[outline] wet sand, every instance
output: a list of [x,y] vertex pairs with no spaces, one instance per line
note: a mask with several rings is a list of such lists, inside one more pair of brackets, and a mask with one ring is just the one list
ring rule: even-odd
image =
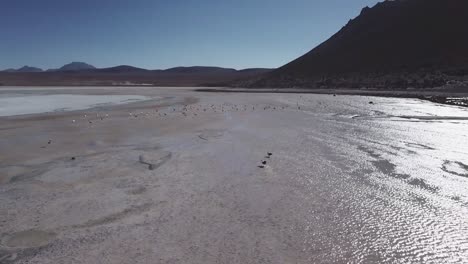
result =
[[[201,93],[182,88],[111,88],[48,89],[40,88],[18,90],[14,92],[28,94],[134,95],[149,96],[151,100],[115,106],[106,105],[79,111],[0,117],[0,263],[377,263],[462,263],[468,261],[468,114],[468,109],[414,99],[298,94]],[[12,92],[2,88],[0,95]]]

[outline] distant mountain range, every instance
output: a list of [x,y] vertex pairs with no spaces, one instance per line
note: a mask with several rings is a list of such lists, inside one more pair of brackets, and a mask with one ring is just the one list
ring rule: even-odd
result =
[[451,81],[467,81],[468,71],[468,0],[393,0],[379,3],[371,8],[365,7],[358,17],[352,20],[332,37],[303,56],[268,74],[263,78],[236,84],[240,86],[266,87],[355,88],[367,87],[378,88],[404,88],[408,87],[423,88],[439,86]]
[[6,72],[24,72],[22,73],[29,72],[42,72],[43,70],[39,68],[27,66],[24,66],[18,69],[8,69],[3,71]]
[[[50,72],[56,72],[75,71],[80,71],[84,70],[97,69],[93,66],[82,62],[73,62],[68,64],[67,64],[58,69],[49,69],[45,71]],[[24,72],[22,73],[31,72],[43,72],[44,70],[40,68],[27,66],[17,69],[8,69],[3,71],[6,72]]]
[[[131,66],[127,65],[122,65],[113,67],[105,68],[97,68],[92,65],[82,62],[72,62],[61,67],[57,69],[49,69],[44,72],[85,72],[90,73],[90,72],[103,73],[139,73],[160,72],[182,74],[207,74],[226,73],[267,72],[273,69],[261,68],[251,68],[239,70],[228,68],[216,67],[202,66],[180,67],[176,67],[163,70],[150,70]],[[45,71],[42,69],[34,67],[25,66],[18,69],[8,69],[2,72],[43,72]]]
[[187,67],[177,67],[164,70],[151,70],[124,65],[106,68],[97,68],[89,64],[82,62],[73,62],[57,69],[51,69],[44,71],[42,69],[26,66],[19,69],[10,69],[0,73],[0,85],[10,85],[14,86],[19,85],[43,86],[66,85],[142,85],[169,86],[199,86],[224,85],[240,79],[251,78],[271,71],[271,69],[257,68],[239,70],[228,68],[199,66]]

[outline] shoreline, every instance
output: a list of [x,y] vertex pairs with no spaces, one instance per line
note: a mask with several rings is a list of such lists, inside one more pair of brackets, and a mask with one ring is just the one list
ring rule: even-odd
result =
[[446,90],[415,90],[411,91],[395,90],[362,90],[340,89],[291,89],[287,88],[283,89],[254,89],[232,88],[200,88],[194,90],[197,92],[228,93],[252,93],[295,94],[325,94],[336,95],[364,96],[385,97],[419,99],[442,104],[465,107],[468,107],[468,92],[462,92]]
[[148,91],[156,89],[185,90],[206,93],[243,93],[266,94],[320,94],[339,95],[362,96],[367,96],[393,98],[400,98],[419,99],[436,103],[455,106],[468,107],[468,90],[461,88],[437,88],[421,90],[422,89],[408,90],[388,90],[366,89],[316,89],[294,88],[239,88],[217,87],[200,87],[178,86],[4,86],[0,86],[0,92],[11,91],[22,91],[26,90],[30,91],[39,90],[67,90],[68,87],[72,90],[90,90],[102,88],[107,89],[111,88],[118,89],[139,88],[134,91],[141,91],[141,89]]

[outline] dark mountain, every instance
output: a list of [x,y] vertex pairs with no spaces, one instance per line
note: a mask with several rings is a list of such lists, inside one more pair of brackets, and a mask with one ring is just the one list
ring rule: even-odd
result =
[[449,79],[468,74],[468,0],[393,0],[379,3],[371,8],[365,7],[358,17],[352,20],[336,34],[310,52],[273,72],[263,79],[257,82],[252,86],[295,87],[375,87],[380,88],[430,87],[442,85]]
[[77,71],[92,70],[96,69],[95,67],[86,63],[82,62],[73,62],[69,64],[67,64],[58,69],[57,71]]

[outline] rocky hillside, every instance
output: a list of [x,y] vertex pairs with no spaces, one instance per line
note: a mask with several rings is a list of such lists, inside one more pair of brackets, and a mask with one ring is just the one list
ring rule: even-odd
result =
[[371,8],[367,7],[363,9],[358,17],[352,20],[337,33],[329,39],[303,56],[269,74],[264,78],[243,85],[259,87],[307,87],[316,88],[333,87],[360,88],[364,87],[381,88],[405,88],[410,87],[419,88],[434,87],[444,85],[448,82],[456,83],[468,80],[468,8],[468,0],[395,0],[381,2]]

